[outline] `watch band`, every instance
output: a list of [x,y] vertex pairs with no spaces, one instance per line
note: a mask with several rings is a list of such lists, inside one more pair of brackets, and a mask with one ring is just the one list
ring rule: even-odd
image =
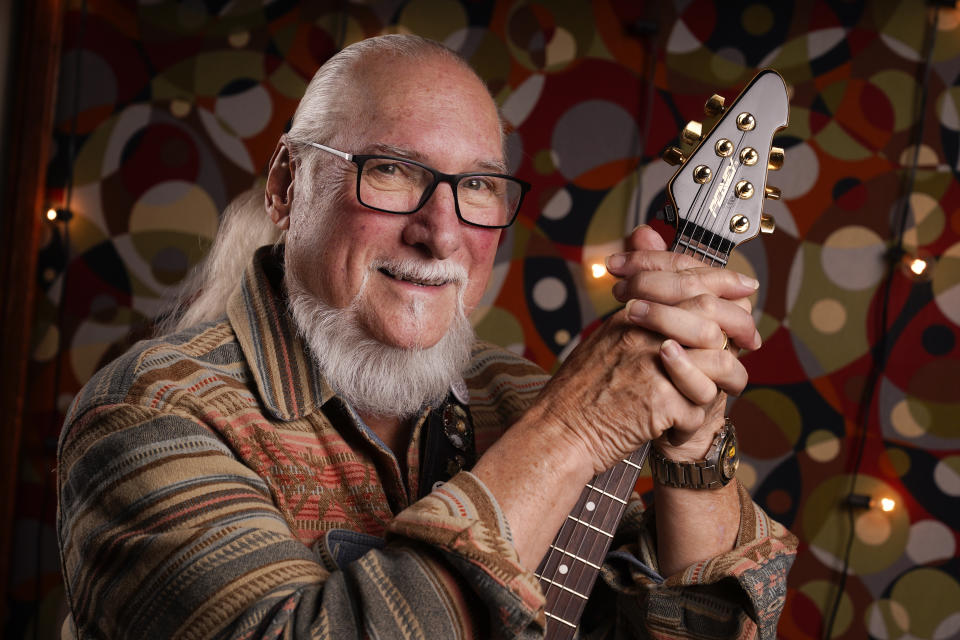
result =
[[671,460],[663,456],[655,446],[651,450],[651,472],[656,482],[665,485],[680,488],[705,489],[714,489],[722,487],[729,483],[734,475],[726,476],[721,467],[725,456],[732,460],[732,466],[736,468],[736,459],[738,452],[734,443],[730,452],[723,451],[728,433],[735,433],[732,422],[727,418],[723,427],[716,435],[705,459],[691,462],[684,462]]

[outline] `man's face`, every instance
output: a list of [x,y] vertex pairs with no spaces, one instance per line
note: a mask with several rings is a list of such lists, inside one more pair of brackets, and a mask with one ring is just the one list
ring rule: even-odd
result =
[[[423,208],[411,216],[376,212],[361,206],[355,196],[356,166],[326,153],[318,162],[338,163],[337,170],[348,173],[343,193],[330,212],[317,211],[318,199],[311,194],[311,176],[297,174],[286,254],[287,267],[311,293],[333,307],[344,308],[355,302],[362,325],[369,335],[381,343],[403,348],[434,346],[446,332],[457,308],[460,285],[449,281],[427,286],[391,276],[389,269],[375,268],[376,263],[412,260],[425,264],[460,265],[468,276],[462,292],[466,313],[472,310],[481,297],[491,271],[500,231],[467,226],[457,219],[451,186],[441,183]],[[375,153],[406,156],[446,173],[490,170],[503,162],[498,117],[488,93],[475,77],[448,61],[436,60],[424,63],[374,61],[361,73],[358,127],[347,135],[357,146],[343,150],[354,154]]]

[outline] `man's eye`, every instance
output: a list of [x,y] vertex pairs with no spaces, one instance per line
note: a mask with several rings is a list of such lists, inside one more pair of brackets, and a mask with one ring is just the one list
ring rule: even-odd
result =
[[399,168],[396,164],[390,163],[384,163],[382,164],[378,164],[374,166],[374,170],[378,173],[384,175],[395,175],[399,172]]
[[466,189],[477,191],[490,189],[490,185],[485,181],[480,178],[470,178],[464,181],[464,185]]

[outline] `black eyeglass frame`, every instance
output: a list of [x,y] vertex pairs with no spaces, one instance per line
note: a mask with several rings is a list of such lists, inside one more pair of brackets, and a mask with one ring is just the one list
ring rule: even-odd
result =
[[[377,154],[351,154],[311,141],[303,141],[305,144],[338,156],[357,165],[356,197],[359,203],[370,210],[399,215],[410,215],[416,213],[427,203],[437,187],[441,182],[449,184],[453,193],[456,215],[462,223],[484,229],[503,229],[512,225],[517,218],[525,196],[532,186],[530,183],[510,175],[490,172],[470,172],[458,174],[446,174],[418,161],[394,156]],[[401,212],[375,207],[363,202],[360,193],[363,167],[366,162],[375,159],[393,160],[418,166],[433,175],[433,183],[424,192],[415,208]],[[494,177],[509,180],[520,185],[521,191],[514,211],[508,222],[502,225],[486,225],[473,222],[464,218],[460,210],[457,185],[461,179],[469,177]]]

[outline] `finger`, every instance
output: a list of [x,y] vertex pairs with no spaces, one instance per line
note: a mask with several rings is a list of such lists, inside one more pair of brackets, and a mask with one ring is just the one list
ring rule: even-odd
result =
[[629,300],[625,309],[625,316],[629,322],[677,341],[687,347],[718,350],[723,348],[726,339],[732,340],[738,347],[754,350],[761,346],[761,340],[752,316],[734,302],[708,296],[700,296],[674,306],[642,300]]
[[708,378],[720,389],[730,395],[739,396],[748,382],[748,374],[746,369],[734,353],[728,350],[704,349],[684,349],[684,355],[695,368]]
[[680,344],[673,340],[667,339],[661,346],[660,352],[661,360],[672,382],[683,395],[696,405],[706,405],[714,400],[718,392],[718,386],[695,365],[686,354]]
[[755,292],[760,284],[754,279],[735,272],[711,268],[698,268],[672,272],[661,270],[642,270],[617,282],[613,288],[614,297],[623,302],[631,298],[639,298],[667,304],[674,304],[699,295],[708,294],[729,300],[746,298]]
[[607,257],[606,262],[607,269],[611,274],[621,277],[628,277],[640,271],[669,271],[674,272],[689,269],[705,268],[703,264],[697,260],[687,255],[663,250],[636,249],[614,254]]
[[641,224],[636,227],[628,236],[625,243],[628,251],[646,250],[663,251],[667,250],[667,244],[660,234],[651,227],[645,224]]

